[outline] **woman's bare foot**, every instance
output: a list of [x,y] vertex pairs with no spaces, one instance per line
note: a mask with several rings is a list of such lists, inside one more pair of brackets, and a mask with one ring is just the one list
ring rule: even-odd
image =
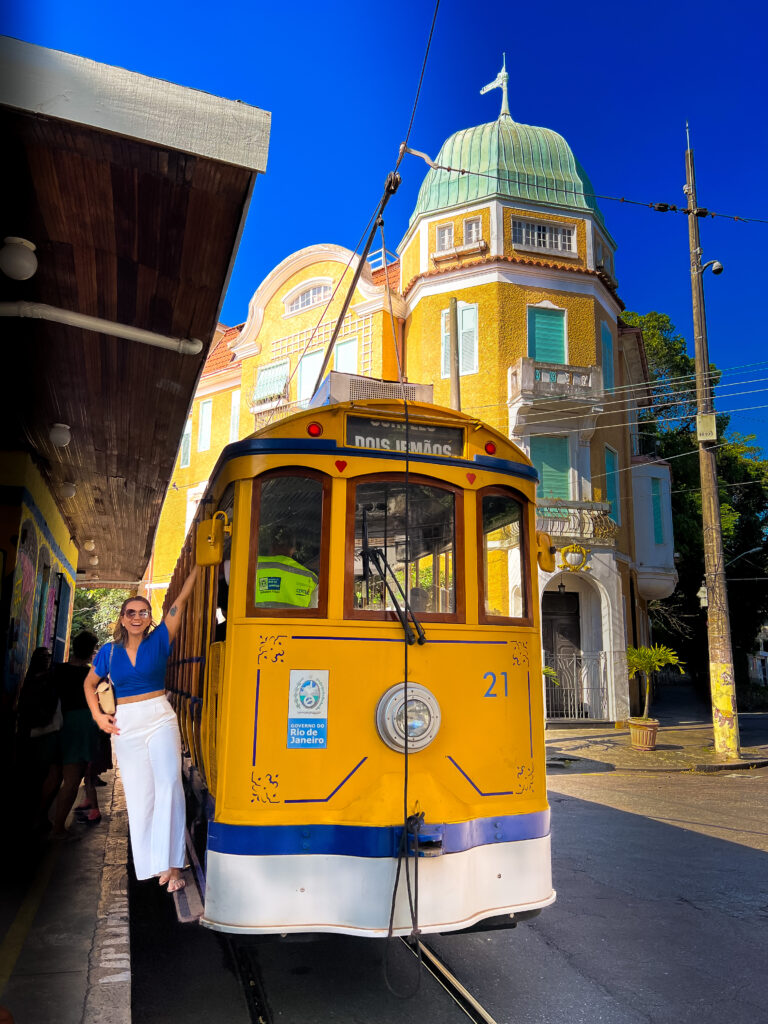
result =
[[171,876],[168,883],[168,892],[171,893],[178,891],[184,888],[186,883],[183,877],[182,878],[180,869],[171,869]]
[[184,888],[186,883],[181,874],[181,869],[177,868],[170,868],[159,876],[158,880],[160,885],[168,885],[168,892],[174,892]]

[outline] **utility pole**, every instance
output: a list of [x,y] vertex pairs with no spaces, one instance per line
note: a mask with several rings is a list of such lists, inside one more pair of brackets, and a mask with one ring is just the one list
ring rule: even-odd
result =
[[697,436],[699,447],[705,574],[708,608],[708,637],[710,680],[715,750],[723,759],[734,759],[740,757],[740,746],[720,512],[715,450],[716,430],[709,362],[702,272],[711,265],[715,274],[722,272],[722,266],[714,260],[702,266],[698,218],[707,214],[697,206],[693,152],[688,135],[686,155],[686,192],[688,199],[688,218],[694,333],[697,406]]
[[449,305],[449,356],[450,378],[450,406],[457,411],[461,411],[460,386],[459,338],[458,329],[458,316],[457,301],[456,297],[451,297]]

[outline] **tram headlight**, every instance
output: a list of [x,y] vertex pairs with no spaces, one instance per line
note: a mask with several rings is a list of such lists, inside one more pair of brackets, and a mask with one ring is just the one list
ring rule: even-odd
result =
[[[432,720],[432,714],[426,703],[419,699],[410,699],[407,703],[407,724],[409,743],[422,737],[430,727]],[[406,709],[402,701],[395,715],[394,723],[397,732],[404,736],[406,725]]]
[[434,696],[426,687],[416,683],[410,683],[406,686],[401,682],[389,688],[380,699],[376,711],[376,723],[380,737],[390,748],[400,752],[405,749],[406,727],[408,731],[408,752],[417,752],[426,748],[434,739],[439,729],[441,716],[439,704]]

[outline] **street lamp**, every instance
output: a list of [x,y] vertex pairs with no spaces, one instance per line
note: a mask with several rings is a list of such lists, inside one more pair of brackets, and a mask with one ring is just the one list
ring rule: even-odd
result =
[[710,681],[715,751],[722,758],[735,759],[740,756],[739,733],[726,585],[715,452],[716,424],[710,375],[702,275],[710,267],[714,275],[722,273],[723,265],[713,259],[702,266],[698,219],[707,213],[697,205],[693,151],[688,137],[686,156],[686,186],[689,238],[694,334],[697,407],[697,434],[701,483],[703,538],[706,590]]

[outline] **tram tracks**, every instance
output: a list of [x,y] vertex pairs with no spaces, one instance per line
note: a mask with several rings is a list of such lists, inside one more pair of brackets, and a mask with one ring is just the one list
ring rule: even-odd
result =
[[[472,995],[436,954],[424,942],[420,943],[423,968],[435,979],[453,1001],[474,1024],[497,1024],[495,1019]],[[413,956],[418,958],[419,954],[415,946],[404,939],[400,939]]]
[[[272,1024],[283,1015],[279,1009],[273,1010],[261,972],[257,947],[234,936],[227,936],[224,943],[228,950],[232,966],[238,978],[247,1006],[250,1024]],[[424,971],[444,992],[454,1007],[468,1020],[476,1024],[498,1024],[495,1018],[468,990],[433,949],[421,942],[421,963]],[[413,958],[419,959],[417,947],[403,937],[400,941]],[[401,1021],[410,1019],[402,1003],[395,1018]],[[343,1020],[338,1006],[333,1006],[334,1019]],[[414,1001],[413,1011],[423,1020],[423,1006],[418,1012]],[[350,1020],[359,1020],[360,1016],[351,1010]],[[272,992],[272,999],[280,998],[277,992]],[[312,1012],[317,1013],[320,1008],[316,1003]],[[295,1024],[300,1024],[298,1017]]]

